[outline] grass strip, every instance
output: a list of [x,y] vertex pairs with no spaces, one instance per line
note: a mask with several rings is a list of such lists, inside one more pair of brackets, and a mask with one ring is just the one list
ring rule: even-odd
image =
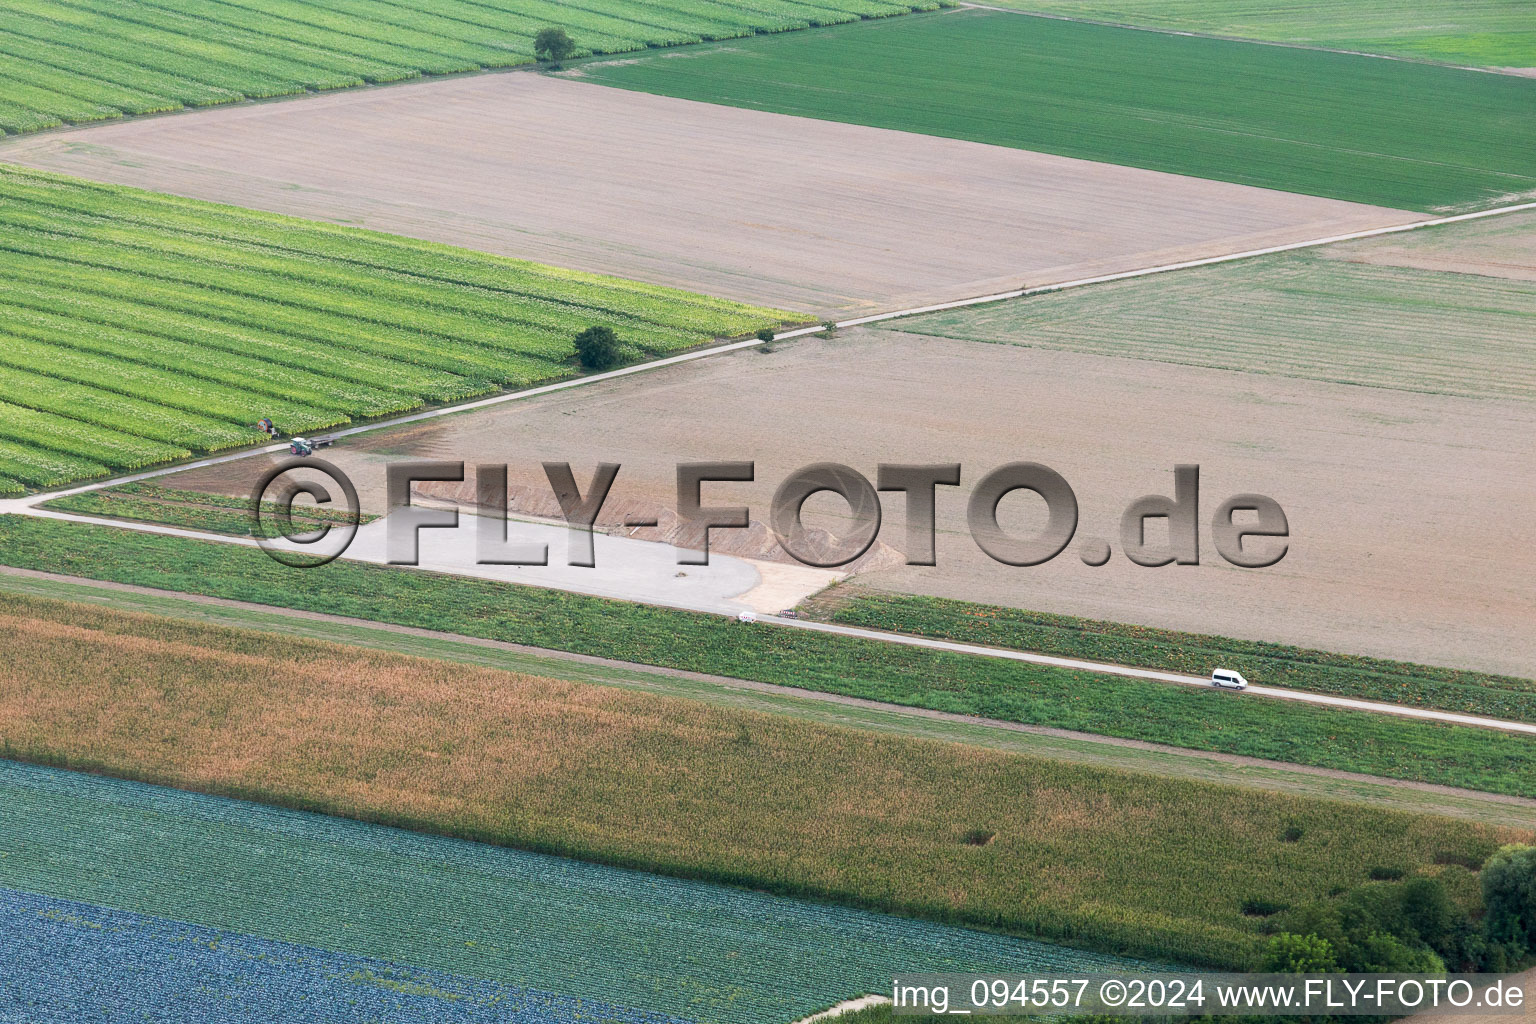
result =
[[853,589],[822,595],[818,602],[830,622],[994,647],[1206,676],[1217,666],[1236,669],[1254,683],[1528,722],[1536,721],[1536,680],[1323,651],[1270,642],[1243,640],[944,599]]
[[25,568],[330,613],[972,715],[1513,795],[1536,796],[1536,745],[1518,734],[1277,701],[804,631],[745,625],[727,618],[441,574],[339,561],[315,570],[290,570],[257,550],[85,524],[0,516],[0,562]]

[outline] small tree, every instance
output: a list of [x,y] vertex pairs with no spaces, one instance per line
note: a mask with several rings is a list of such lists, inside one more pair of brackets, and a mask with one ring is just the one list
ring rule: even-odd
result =
[[761,341],[766,342],[772,342],[775,337],[775,331],[770,328],[761,328],[756,333],[756,338]]
[[1495,942],[1510,943],[1529,951],[1536,948],[1536,847],[1515,844],[1501,848],[1483,867],[1481,878],[1486,914],[1485,923],[1489,939]]
[[605,370],[616,364],[619,358],[619,341],[614,331],[609,327],[602,325],[595,325],[584,330],[575,336],[575,349],[582,366],[594,370]]
[[561,63],[575,52],[576,47],[574,42],[564,29],[559,27],[547,27],[537,32],[534,43],[534,52],[536,59],[550,62],[555,69],[559,68]]

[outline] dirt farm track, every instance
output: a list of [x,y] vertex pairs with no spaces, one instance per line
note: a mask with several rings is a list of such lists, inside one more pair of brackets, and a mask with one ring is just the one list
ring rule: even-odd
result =
[[1423,219],[1414,213],[953,140],[685,101],[516,71],[318,96],[301,102],[244,105],[19,138],[0,143],[0,160],[108,181],[403,234],[820,314],[897,308],[1250,249]]

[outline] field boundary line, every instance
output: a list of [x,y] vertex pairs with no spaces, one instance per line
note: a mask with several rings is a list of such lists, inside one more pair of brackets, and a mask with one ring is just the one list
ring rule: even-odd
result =
[[[1407,789],[1487,803],[1536,808],[1536,799],[1229,753],[1181,747],[1155,742],[988,718],[732,677],[666,667],[405,625],[239,600],[0,565],[0,576],[40,580],[105,591],[185,601],[189,604],[257,613],[275,617],[340,625],[352,628],[506,652],[661,677],[700,682],[726,689],[880,712],[903,717],[1069,740],[1100,746],[1145,751],[1185,758],[1399,789]],[[1228,784],[1263,789],[1238,776]],[[259,624],[226,627],[268,632]],[[344,646],[364,646],[344,640],[321,639]],[[1153,768],[1133,767],[1124,770],[1158,774]],[[1048,752],[1028,755],[1051,758]],[[386,648],[365,648],[406,654]],[[432,659],[433,655],[408,655]],[[594,682],[589,685],[622,685]]]
[[[1536,209],[1536,200],[1513,205],[1410,222],[1305,240],[1267,247],[1060,282],[1016,289],[987,295],[860,317],[838,322],[837,327],[849,327],[965,307],[1074,289],[1088,286],[1237,261],[1286,252],[1393,234]],[[784,334],[789,337],[813,332],[822,328],[808,328]]]
[[1419,65],[1521,78],[1531,77],[1503,68],[1458,64],[1426,58],[1347,49],[1313,44],[1261,39],[1157,26],[1143,25],[1074,16],[1069,14],[1002,7],[962,0],[952,0],[955,4],[954,9],[972,9],[1121,29],[1184,37],[1210,39],[1227,42],[1244,43],[1379,59]]

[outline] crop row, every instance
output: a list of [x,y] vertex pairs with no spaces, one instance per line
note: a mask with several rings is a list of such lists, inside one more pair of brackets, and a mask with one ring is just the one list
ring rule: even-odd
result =
[[12,33],[19,27],[12,25],[13,32],[0,32],[0,52],[24,60],[33,68],[54,68],[76,75],[83,81],[101,80],[167,98],[175,106],[197,106],[239,99],[239,94],[174,76],[51,41],[35,39]]
[[162,112],[177,109],[180,104],[163,96],[44,65],[28,60],[0,53],[0,90],[20,102],[30,102],[22,88],[42,94],[51,93],[58,97],[68,97],[79,103],[102,105],[133,114]]
[[0,365],[73,382],[237,424],[250,425],[265,416],[274,417],[291,432],[314,430],[350,422],[346,414],[333,410],[324,410],[180,374],[72,349],[50,337],[47,331],[32,332],[45,340],[34,340],[0,329]]
[[230,62],[243,61],[299,83],[311,90],[357,86],[373,80],[387,81],[399,74],[401,69],[330,50],[295,43],[220,22],[214,22],[175,11],[159,9],[140,2],[126,8],[113,0],[68,0],[71,7],[92,12],[135,31],[154,31],[156,40],[188,53],[205,54]]
[[[199,378],[314,410],[349,410],[372,416],[405,411],[421,404],[415,397],[377,390],[262,360],[143,334],[129,333],[12,303],[8,303],[6,331],[18,337],[26,337],[105,357],[110,365],[132,367],[136,364],[170,371],[182,379],[195,380]],[[14,295],[0,279],[0,301]]]
[[76,480],[106,475],[109,471],[107,467],[83,458],[0,438],[0,477],[8,478],[32,487],[53,487]]
[[[96,14],[45,3],[32,4],[27,0],[9,4],[9,30],[33,40],[51,42],[97,56],[104,56],[177,81],[190,81],[207,90],[230,93],[237,98],[264,98],[304,92],[302,83],[256,70],[251,61],[227,62],[175,48],[170,40],[155,41],[155,33]],[[203,101],[208,102],[228,102],[221,97]]]
[[17,251],[275,300],[316,311],[337,311],[390,328],[402,328],[414,335],[433,333],[456,341],[520,354],[560,358],[569,351],[571,336],[594,323],[606,323],[658,350],[685,347],[708,340],[709,335],[652,325],[614,310],[572,307],[545,299],[503,297],[463,285],[434,285],[400,278],[385,271],[364,271],[316,258],[273,254],[233,245],[104,224],[50,224],[46,217],[24,210],[0,210],[0,223],[16,229],[4,240],[4,247]]
[[[197,25],[173,28],[169,19],[156,19],[153,11],[139,6],[100,10],[52,0],[7,0],[8,8],[97,37],[109,55],[123,57],[137,64],[145,53],[153,53],[148,62],[153,67],[169,60],[178,65],[196,67],[216,83],[248,96],[269,96],[303,91],[308,88],[339,87],[364,84],[361,75],[339,74],[248,49],[217,38],[217,33],[196,34]],[[43,34],[44,39],[62,38],[51,34]]]
[[253,430],[156,403],[72,382],[0,365],[0,400],[177,446],[211,451],[248,443],[253,439]]
[[191,452],[176,446],[121,433],[75,420],[7,403],[0,401],[0,438],[85,459],[116,469],[134,469],[160,462],[187,457]]
[[[213,266],[188,258],[131,247],[40,235],[15,229],[0,239],[0,259],[6,262],[30,256],[74,265],[83,280],[132,278],[136,283],[173,289],[191,296],[201,309],[248,309],[260,306],[272,327],[307,332],[317,342],[338,331],[335,342],[346,345],[345,334],[363,348],[452,372],[470,369],[503,383],[518,379],[530,360],[557,359],[568,352],[573,329],[563,337],[540,329],[466,314],[405,308],[372,296],[256,270],[243,271],[233,265]],[[0,223],[12,219],[0,212]]]
[[8,268],[0,258],[0,304],[42,314],[56,313],[79,327],[69,338],[69,345],[91,348],[98,337],[124,347],[127,358],[154,364],[163,342],[176,352],[187,352],[243,375],[249,364],[255,379],[261,379],[258,366],[281,376],[295,372],[307,387],[316,377],[327,385],[326,393],[335,396],[341,407],[368,416],[412,407],[421,400],[450,401],[476,396],[494,388],[490,382],[422,368],[366,353],[323,348],[312,342],[268,332],[255,324],[227,323],[139,301],[134,291],[120,294],[89,292],[45,265]]
[[[460,0],[428,0],[410,5],[381,0],[336,0],[336,7],[393,26],[402,26],[437,33],[457,40],[484,41],[490,33],[503,37],[508,50],[527,58],[533,54],[532,40],[539,30],[551,24],[565,24],[539,19],[523,9],[512,10],[499,6],[464,2]],[[579,52],[614,53],[644,48],[648,44],[639,25],[617,33],[583,29],[575,40]]]
[[441,49],[440,40],[428,40],[425,48],[411,45],[416,41],[395,34],[387,40],[364,38],[325,26],[291,18],[292,9],[303,5],[284,4],[276,0],[255,11],[245,4],[226,3],[221,0],[175,0],[171,3],[154,3],[156,8],[179,11],[211,25],[236,29],[265,44],[267,37],[332,55],[342,55],[369,63],[358,68],[370,82],[395,81],[414,77],[422,72],[449,73],[474,70],[481,62]]
[[112,186],[17,177],[6,183],[6,194],[22,206],[39,209],[54,223],[76,224],[82,218],[110,217],[114,223],[141,225],[161,233],[193,236],[226,244],[247,243],[283,254],[304,255],[437,283],[457,284],[592,310],[622,310],[626,315],[664,327],[719,336],[741,334],[794,319],[798,314],[764,309],[672,289],[461,250],[439,244],[293,220],[282,216],[198,203],[169,196],[148,196]]

